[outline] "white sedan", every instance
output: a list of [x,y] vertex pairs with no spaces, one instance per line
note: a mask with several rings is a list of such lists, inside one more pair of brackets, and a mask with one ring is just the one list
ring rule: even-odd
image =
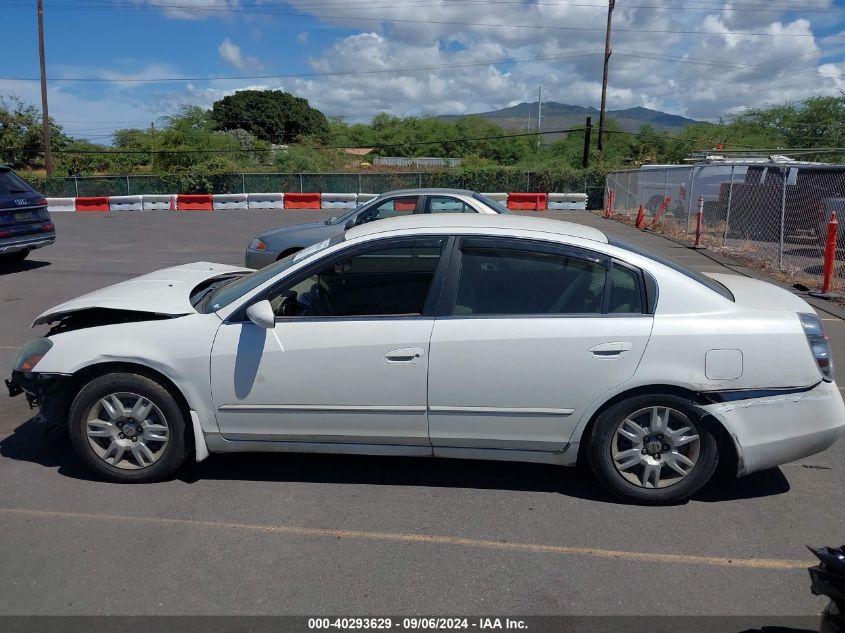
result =
[[54,323],[48,335],[27,343],[15,363],[9,392],[25,391],[47,422],[68,425],[72,444],[82,461],[105,478],[122,482],[147,482],[170,476],[190,456],[200,461],[212,453],[240,451],[314,452],[488,459],[573,465],[585,459],[602,485],[621,499],[653,505],[686,500],[709,480],[720,463],[740,476],[810,455],[829,448],[845,430],[845,415],[821,321],[804,300],[770,284],[734,275],[701,275],[587,226],[519,216],[441,215],[397,218],[359,226],[257,271],[202,262],[158,271],[66,302],[37,317],[35,324]]

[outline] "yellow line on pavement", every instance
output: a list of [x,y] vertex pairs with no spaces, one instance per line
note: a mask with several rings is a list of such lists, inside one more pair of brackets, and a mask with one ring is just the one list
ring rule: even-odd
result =
[[598,548],[525,543],[412,533],[386,532],[243,523],[170,518],[99,514],[7,508],[0,508],[0,514],[46,519],[68,519],[91,520],[196,528],[207,528],[251,531],[275,535],[285,535],[340,539],[344,538],[371,541],[442,545],[516,552],[541,553],[587,556],[610,559],[638,561],[642,562],[746,568],[770,570],[804,569],[812,565],[812,561],[782,559],[729,558],[725,557],[611,550]]

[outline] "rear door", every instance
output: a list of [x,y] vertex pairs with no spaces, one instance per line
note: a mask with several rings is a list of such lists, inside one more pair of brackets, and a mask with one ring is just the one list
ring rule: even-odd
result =
[[452,260],[443,301],[432,332],[429,373],[429,430],[435,453],[447,454],[449,448],[512,449],[550,451],[560,450],[568,441],[581,415],[601,394],[632,377],[649,339],[653,318],[647,312],[641,273],[609,258],[587,251],[537,241],[471,237],[461,239]]

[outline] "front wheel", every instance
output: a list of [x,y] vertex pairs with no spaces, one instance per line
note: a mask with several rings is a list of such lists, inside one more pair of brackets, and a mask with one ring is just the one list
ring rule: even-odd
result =
[[174,473],[185,461],[185,423],[182,411],[171,393],[162,385],[149,377],[128,373],[112,373],[95,378],[84,386],[73,401],[69,413],[69,434],[74,450],[87,466],[108,480],[125,483],[142,483],[160,480]]
[[666,394],[636,396],[620,402],[606,410],[597,419],[588,445],[591,469],[601,484],[610,492],[622,500],[649,505],[664,505],[682,502],[690,497],[710,480],[718,465],[718,446],[714,436],[703,422],[701,413],[689,400]]

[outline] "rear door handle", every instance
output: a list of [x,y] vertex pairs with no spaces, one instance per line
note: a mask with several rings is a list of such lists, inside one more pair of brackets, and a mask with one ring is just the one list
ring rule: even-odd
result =
[[399,363],[414,363],[424,355],[424,349],[415,347],[413,348],[403,348],[390,351],[384,355],[384,359],[388,364]]
[[623,342],[612,342],[604,343],[594,346],[589,350],[591,355],[598,358],[617,358],[623,356],[632,349],[633,346],[631,342],[621,341]]

